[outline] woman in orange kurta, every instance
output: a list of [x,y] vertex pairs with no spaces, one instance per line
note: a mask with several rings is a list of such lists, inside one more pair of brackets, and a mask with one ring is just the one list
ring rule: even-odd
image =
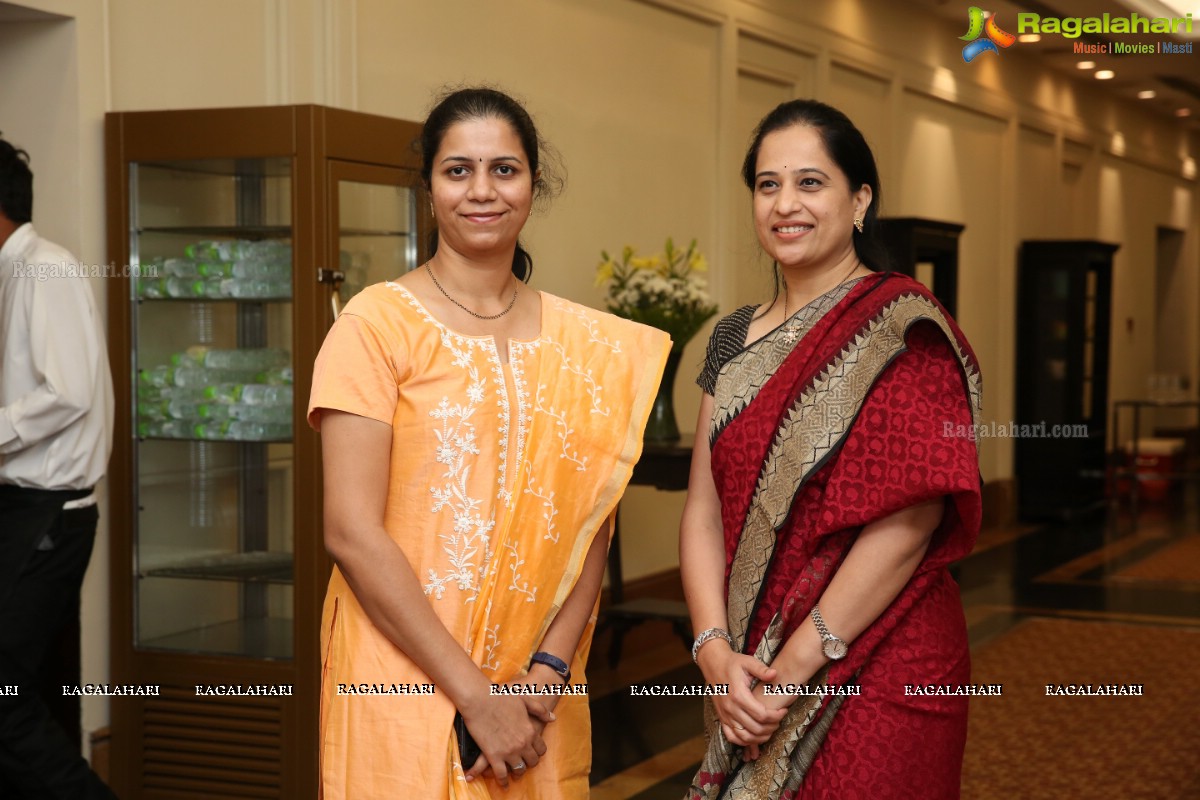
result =
[[[329,585],[322,625],[321,786],[325,800],[420,798],[586,798],[591,752],[586,695],[493,695],[493,684],[546,687],[585,683],[584,671],[608,541],[609,520],[640,452],[641,436],[670,342],[664,333],[526,288],[530,259],[516,240],[542,182],[536,132],[521,106],[497,91],[470,89],[452,93],[432,111],[423,135],[424,177],[438,225],[438,244],[429,264],[391,282],[370,287],[348,303],[322,348],[315,370],[309,419],[322,433],[325,468],[325,541],[337,564]],[[474,764],[463,764],[454,724],[456,709],[483,754]]]

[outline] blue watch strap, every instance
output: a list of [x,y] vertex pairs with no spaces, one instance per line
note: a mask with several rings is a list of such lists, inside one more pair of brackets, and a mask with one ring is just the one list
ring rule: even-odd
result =
[[568,664],[561,659],[549,653],[542,651],[537,651],[531,658],[531,663],[539,663],[548,667],[561,677],[563,677],[566,684],[570,684],[571,672]]

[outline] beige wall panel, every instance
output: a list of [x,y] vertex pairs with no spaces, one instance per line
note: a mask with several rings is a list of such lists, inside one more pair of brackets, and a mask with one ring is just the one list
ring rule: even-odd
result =
[[[997,297],[1012,297],[1015,290],[1015,247],[1004,236],[1002,219],[996,210],[1004,169],[1000,159],[1006,126],[997,120],[915,94],[904,95],[903,125],[899,134],[902,171],[899,186],[883,188],[891,216],[916,216],[967,224],[959,248],[959,290],[957,319],[979,358],[984,378],[984,419],[1005,422],[1013,420],[1013,377],[1003,366],[1011,360],[1015,336],[1014,320],[1007,313],[1002,317]],[[1011,442],[985,439],[981,447],[981,462],[985,480],[1011,475]]]
[[39,234],[63,246],[90,264],[91,259],[81,253],[79,230],[81,207],[76,177],[79,165],[78,89],[74,23],[67,20],[7,23],[0,26],[0,74],[4,89],[0,96],[0,128],[6,141],[27,151],[35,178],[33,220]]
[[266,103],[268,82],[266,17],[265,6],[272,0],[207,0],[198,3],[185,0],[109,0],[110,62],[112,89],[111,110],[139,110],[256,105]]
[[[863,134],[872,150],[882,175],[890,174],[882,162],[889,157],[889,107],[887,103],[889,84],[878,77],[838,64],[833,64],[830,73],[831,86],[826,96],[827,101],[847,115]],[[884,197],[883,213],[887,215],[888,196],[885,192]]]
[[1099,237],[1097,206],[1097,157],[1093,147],[1067,140],[1063,142],[1062,151],[1063,198],[1062,210],[1063,232],[1059,238],[1095,238]]
[[754,130],[763,117],[779,104],[793,98],[812,97],[816,94],[816,59],[811,55],[766,42],[759,38],[743,34],[738,37],[738,73],[734,128],[738,159],[734,171],[722,182],[729,187],[736,209],[733,225],[735,251],[733,293],[722,313],[727,313],[743,305],[767,302],[774,295],[772,265],[760,249],[753,226],[751,196],[740,175],[741,162],[752,140]]
[[[1110,377],[1110,396],[1112,400],[1146,397],[1149,393],[1149,376],[1156,371],[1158,335],[1168,332],[1159,316],[1156,295],[1157,232],[1159,227],[1182,228],[1179,223],[1195,214],[1194,187],[1155,171],[1105,156],[1099,168],[1098,215],[1099,239],[1122,244],[1114,259],[1112,329],[1112,371]],[[1193,256],[1191,274],[1176,276],[1187,300],[1166,310],[1178,326],[1169,330],[1179,338],[1177,346],[1194,357],[1180,367],[1195,382],[1195,269]],[[1156,420],[1160,425],[1179,422],[1163,415]],[[1188,241],[1185,236],[1183,259],[1187,259]]]
[[[740,173],[728,177],[727,183],[737,202],[737,214],[734,222],[736,262],[732,267],[735,271],[735,294],[722,313],[728,313],[743,305],[769,302],[774,292],[774,280],[771,260],[764,254],[759,245],[753,224],[751,191],[744,185]],[[743,158],[753,131],[762,118],[777,105],[792,98],[794,90],[791,86],[744,73],[739,75],[736,113],[737,129],[744,136],[745,144],[741,151]]]
[[1023,127],[1019,132],[1017,162],[1014,176],[1017,201],[1016,214],[1016,233],[1019,240],[1064,238],[1061,182],[1059,165],[1056,156],[1054,136]]

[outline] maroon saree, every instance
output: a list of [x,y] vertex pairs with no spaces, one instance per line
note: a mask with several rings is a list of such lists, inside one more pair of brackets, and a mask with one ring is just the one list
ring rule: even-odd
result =
[[741,750],[725,741],[710,704],[706,708],[707,752],[688,795],[691,800],[721,798],[923,798],[957,798],[966,728],[967,697],[906,695],[905,685],[954,685],[970,683],[969,654],[959,592],[946,567],[971,552],[980,523],[980,483],[975,442],[962,434],[979,416],[980,380],[976,360],[956,324],[923,286],[899,274],[882,272],[842,286],[813,301],[782,326],[727,360],[717,375],[711,442],[713,475],[721,500],[727,559],[728,623],[737,649],[768,663],[812,610],[864,525],[934,497],[947,497],[943,519],[913,577],[890,606],[851,644],[848,656],[819,672],[810,686],[858,686],[859,696],[798,697],[757,761],[742,761]]

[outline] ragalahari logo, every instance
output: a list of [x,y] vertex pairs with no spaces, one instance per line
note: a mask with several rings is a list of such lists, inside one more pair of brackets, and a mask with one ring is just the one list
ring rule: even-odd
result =
[[977,56],[986,51],[999,53],[999,48],[1007,48],[1016,42],[1016,36],[1006,32],[999,27],[994,14],[986,16],[979,7],[970,7],[968,11],[969,15],[969,30],[960,40],[969,42],[963,49],[963,57],[965,62],[969,63]]

